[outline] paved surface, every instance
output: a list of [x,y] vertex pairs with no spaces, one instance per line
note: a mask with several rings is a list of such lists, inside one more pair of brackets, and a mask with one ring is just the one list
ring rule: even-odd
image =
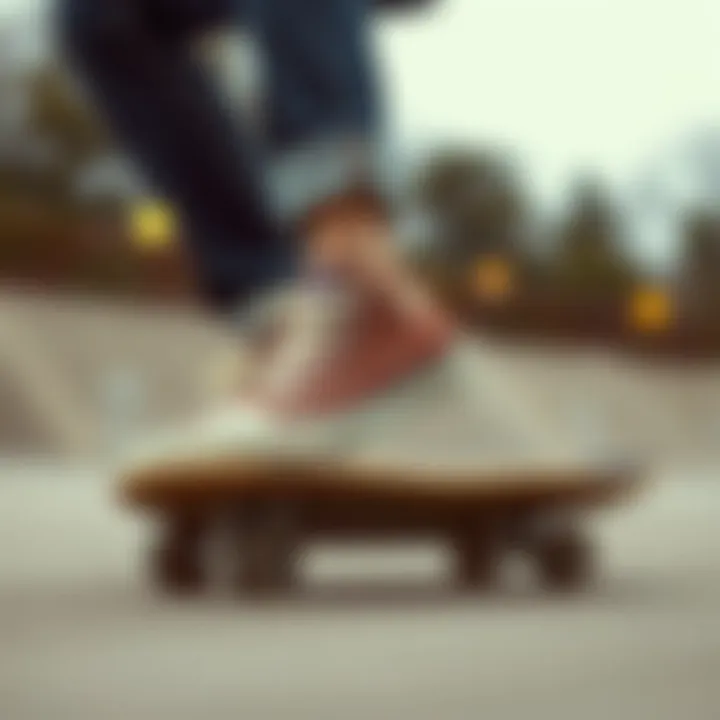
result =
[[2,720],[214,718],[349,720],[370,718],[431,720],[514,719],[716,720],[720,705],[720,487],[710,471],[676,473],[662,480],[646,503],[600,521],[597,530],[605,551],[607,573],[597,589],[581,598],[561,600],[543,597],[521,587],[491,599],[455,598],[443,589],[443,557],[437,548],[366,550],[321,549],[308,557],[308,590],[296,599],[273,605],[253,605],[222,595],[182,604],[155,596],[144,583],[138,561],[147,528],[116,509],[107,485],[92,472],[7,462],[0,467],[0,716]]

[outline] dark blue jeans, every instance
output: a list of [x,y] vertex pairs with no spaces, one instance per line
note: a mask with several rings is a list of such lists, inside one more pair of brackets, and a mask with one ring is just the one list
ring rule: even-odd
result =
[[[372,173],[368,150],[375,146],[378,112],[367,34],[370,0],[58,0],[60,38],[67,55],[125,151],[129,153],[158,192],[173,202],[180,214],[206,300],[218,308],[226,308],[253,293],[281,281],[295,270],[295,248],[290,236],[293,217],[364,173]],[[235,22],[250,30],[260,50],[266,84],[264,139],[259,144],[233,119],[206,68],[195,59],[194,42],[203,32]]]

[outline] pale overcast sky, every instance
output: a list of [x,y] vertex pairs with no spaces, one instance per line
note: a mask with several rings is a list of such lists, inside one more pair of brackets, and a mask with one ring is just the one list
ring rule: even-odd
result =
[[[428,15],[384,25],[380,33],[380,49],[385,62],[397,128],[414,143],[451,139],[502,143],[516,149],[529,164],[534,180],[544,188],[559,188],[577,171],[590,166],[614,181],[623,181],[651,157],[694,128],[720,126],[720,2],[716,0],[438,0],[438,8]],[[45,5],[45,0],[0,0],[0,16],[26,13]]]
[[402,129],[411,134],[495,140],[518,146],[549,177],[586,164],[598,167],[613,177],[621,177],[644,157],[696,126],[720,123],[720,3],[716,0],[446,0],[431,20],[385,29],[382,45],[396,94],[395,104]]

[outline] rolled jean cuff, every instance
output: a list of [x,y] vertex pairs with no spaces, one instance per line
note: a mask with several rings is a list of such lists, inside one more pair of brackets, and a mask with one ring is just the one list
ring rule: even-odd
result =
[[378,200],[391,206],[393,197],[392,184],[383,149],[374,139],[351,137],[333,137],[311,142],[275,156],[270,163],[269,190],[273,206],[278,218],[283,225],[295,226],[314,209],[332,199],[352,192],[361,191],[376,196]]

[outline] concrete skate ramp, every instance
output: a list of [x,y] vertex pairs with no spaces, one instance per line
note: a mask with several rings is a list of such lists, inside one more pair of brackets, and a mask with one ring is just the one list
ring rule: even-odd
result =
[[545,350],[524,346],[488,346],[484,348],[513,380],[515,392],[523,396],[528,404],[534,407],[538,422],[546,422],[558,434],[593,450],[647,459],[660,464],[713,461],[720,458],[720,367],[681,367],[622,357],[603,350]]
[[[6,385],[0,429],[0,446],[13,446],[25,437],[24,446],[59,446],[72,454],[98,450],[116,414],[141,414],[147,423],[177,417],[192,411],[203,400],[203,374],[228,343],[227,338],[205,318],[188,310],[138,306],[6,292],[0,295],[0,393]],[[483,422],[517,426],[518,437],[534,437],[541,443],[568,444],[583,451],[630,455],[635,459],[664,463],[720,460],[720,367],[698,370],[655,366],[651,361],[628,361],[603,351],[540,350],[535,347],[509,346],[478,339],[476,346],[477,385],[472,389],[480,403],[488,405]]]
[[[115,414],[131,413],[148,423],[189,413],[200,401],[202,371],[227,341],[212,325],[192,312],[158,307],[143,307],[70,298],[6,292],[0,295],[0,367],[0,378],[15,385],[14,393],[35,411],[35,424],[43,427],[65,451],[75,454],[96,451],[103,441]],[[9,428],[0,435],[0,445],[9,443],[13,429]]]
[[61,449],[52,431],[38,410],[28,400],[21,385],[15,382],[14,374],[4,364],[0,364],[0,453],[19,455],[36,452],[56,452]]

